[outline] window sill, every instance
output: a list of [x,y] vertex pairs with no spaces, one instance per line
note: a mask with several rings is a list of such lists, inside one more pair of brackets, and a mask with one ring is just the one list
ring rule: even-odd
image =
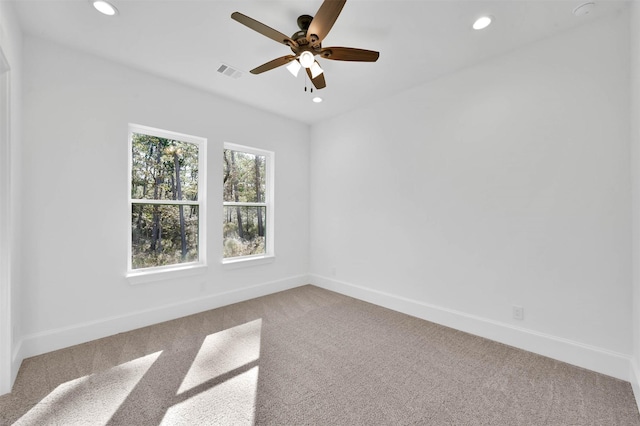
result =
[[247,267],[254,266],[271,263],[275,261],[275,255],[261,255],[259,256],[252,256],[240,257],[228,259],[223,259],[222,263],[224,269],[234,269]]
[[134,285],[179,278],[204,274],[207,270],[207,266],[203,264],[189,264],[191,265],[175,266],[164,268],[151,268],[143,270],[129,272],[126,277],[130,284]]

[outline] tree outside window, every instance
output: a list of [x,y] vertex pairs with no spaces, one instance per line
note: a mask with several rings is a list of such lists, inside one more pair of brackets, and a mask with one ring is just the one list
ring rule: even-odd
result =
[[225,259],[251,256],[270,255],[273,251],[271,223],[273,223],[271,198],[273,190],[270,186],[273,153],[252,148],[226,143],[223,155],[223,254]]
[[203,193],[201,181],[204,172],[203,163],[204,139],[140,126],[130,125],[131,162],[130,173],[131,242],[130,247],[130,270],[199,262],[203,259],[203,245],[201,217],[203,217]]

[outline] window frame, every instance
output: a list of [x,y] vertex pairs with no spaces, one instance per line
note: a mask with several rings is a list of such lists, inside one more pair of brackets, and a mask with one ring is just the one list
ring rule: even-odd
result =
[[[265,253],[246,256],[238,256],[225,258],[223,249],[222,256],[222,264],[226,267],[232,268],[246,266],[268,263],[272,262],[275,258],[275,246],[274,242],[275,238],[274,202],[275,198],[274,194],[275,170],[275,152],[249,146],[224,141],[222,154],[223,158],[226,149],[265,157],[265,187],[264,202],[228,202],[224,200],[224,191],[222,191],[222,211],[224,211],[224,207],[241,206],[264,206],[266,211],[265,249]],[[224,244],[224,234],[222,240]]]
[[[207,265],[207,216],[206,205],[207,183],[206,158],[207,138],[165,130],[137,124],[129,123],[128,128],[128,168],[127,185],[128,213],[127,230],[128,238],[127,261],[127,271],[126,276],[130,283],[135,284],[199,274],[206,271]],[[134,204],[185,205],[189,206],[198,205],[198,261],[134,269],[132,267],[132,246],[131,213]],[[136,199],[132,198],[133,133],[141,134],[193,144],[198,147],[198,193],[197,200],[170,200]]]

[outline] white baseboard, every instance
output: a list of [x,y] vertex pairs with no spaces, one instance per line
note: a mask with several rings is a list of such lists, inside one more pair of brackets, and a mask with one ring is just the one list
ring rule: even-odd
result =
[[18,350],[12,350],[15,348],[10,348],[8,354],[7,364],[3,363],[3,367],[8,369],[2,372],[2,382],[0,388],[0,396],[8,393],[12,390],[22,359],[17,360],[16,357]]
[[630,382],[640,407],[640,371],[628,355],[515,326],[391,294],[312,274],[296,276],[177,303],[62,328],[54,329],[25,336],[15,346],[13,358],[13,368],[14,378],[23,359],[33,356],[119,333],[266,295],[311,283],[317,286],[416,317],[476,335]]
[[13,348],[12,359],[11,382],[11,386],[13,386],[23,359],[26,358],[22,354],[22,339],[15,344],[15,347]]
[[630,369],[630,377],[629,381],[630,381],[636,402],[637,405],[640,409],[640,370],[638,365],[635,359],[632,359]]
[[224,306],[308,284],[309,275],[299,275],[275,281],[267,282],[239,289],[198,298],[113,317],[98,320],[61,328],[49,330],[24,336],[14,352],[14,364],[20,365],[23,359],[56,350],[116,334]]
[[332,279],[314,274],[308,275],[313,285],[416,317],[525,350],[626,381],[630,381],[631,355],[620,353],[555,336],[531,330],[422,302]]

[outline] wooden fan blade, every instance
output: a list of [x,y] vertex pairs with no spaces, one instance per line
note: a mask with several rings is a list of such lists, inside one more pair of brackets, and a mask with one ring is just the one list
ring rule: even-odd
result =
[[297,47],[299,45],[294,40],[278,31],[256,20],[238,12],[233,12],[231,18],[257,32],[279,43],[286,44],[284,45]]
[[332,60],[347,61],[370,62],[375,62],[379,57],[379,52],[369,50],[343,47],[327,47],[329,48],[324,48],[320,51],[320,55],[324,58]]
[[311,71],[308,67],[306,70],[309,78],[312,82],[316,89],[321,89],[326,87],[326,82],[324,77],[324,73],[319,74],[314,80],[312,77]]
[[266,63],[255,68],[250,71],[250,73],[255,74],[259,74],[265,72],[283,65],[289,63],[297,57],[294,55],[285,55],[287,56],[280,57]]
[[314,47],[318,46],[327,35],[337,19],[346,1],[347,0],[325,0],[320,7],[309,26],[307,33],[307,39],[311,44]]

